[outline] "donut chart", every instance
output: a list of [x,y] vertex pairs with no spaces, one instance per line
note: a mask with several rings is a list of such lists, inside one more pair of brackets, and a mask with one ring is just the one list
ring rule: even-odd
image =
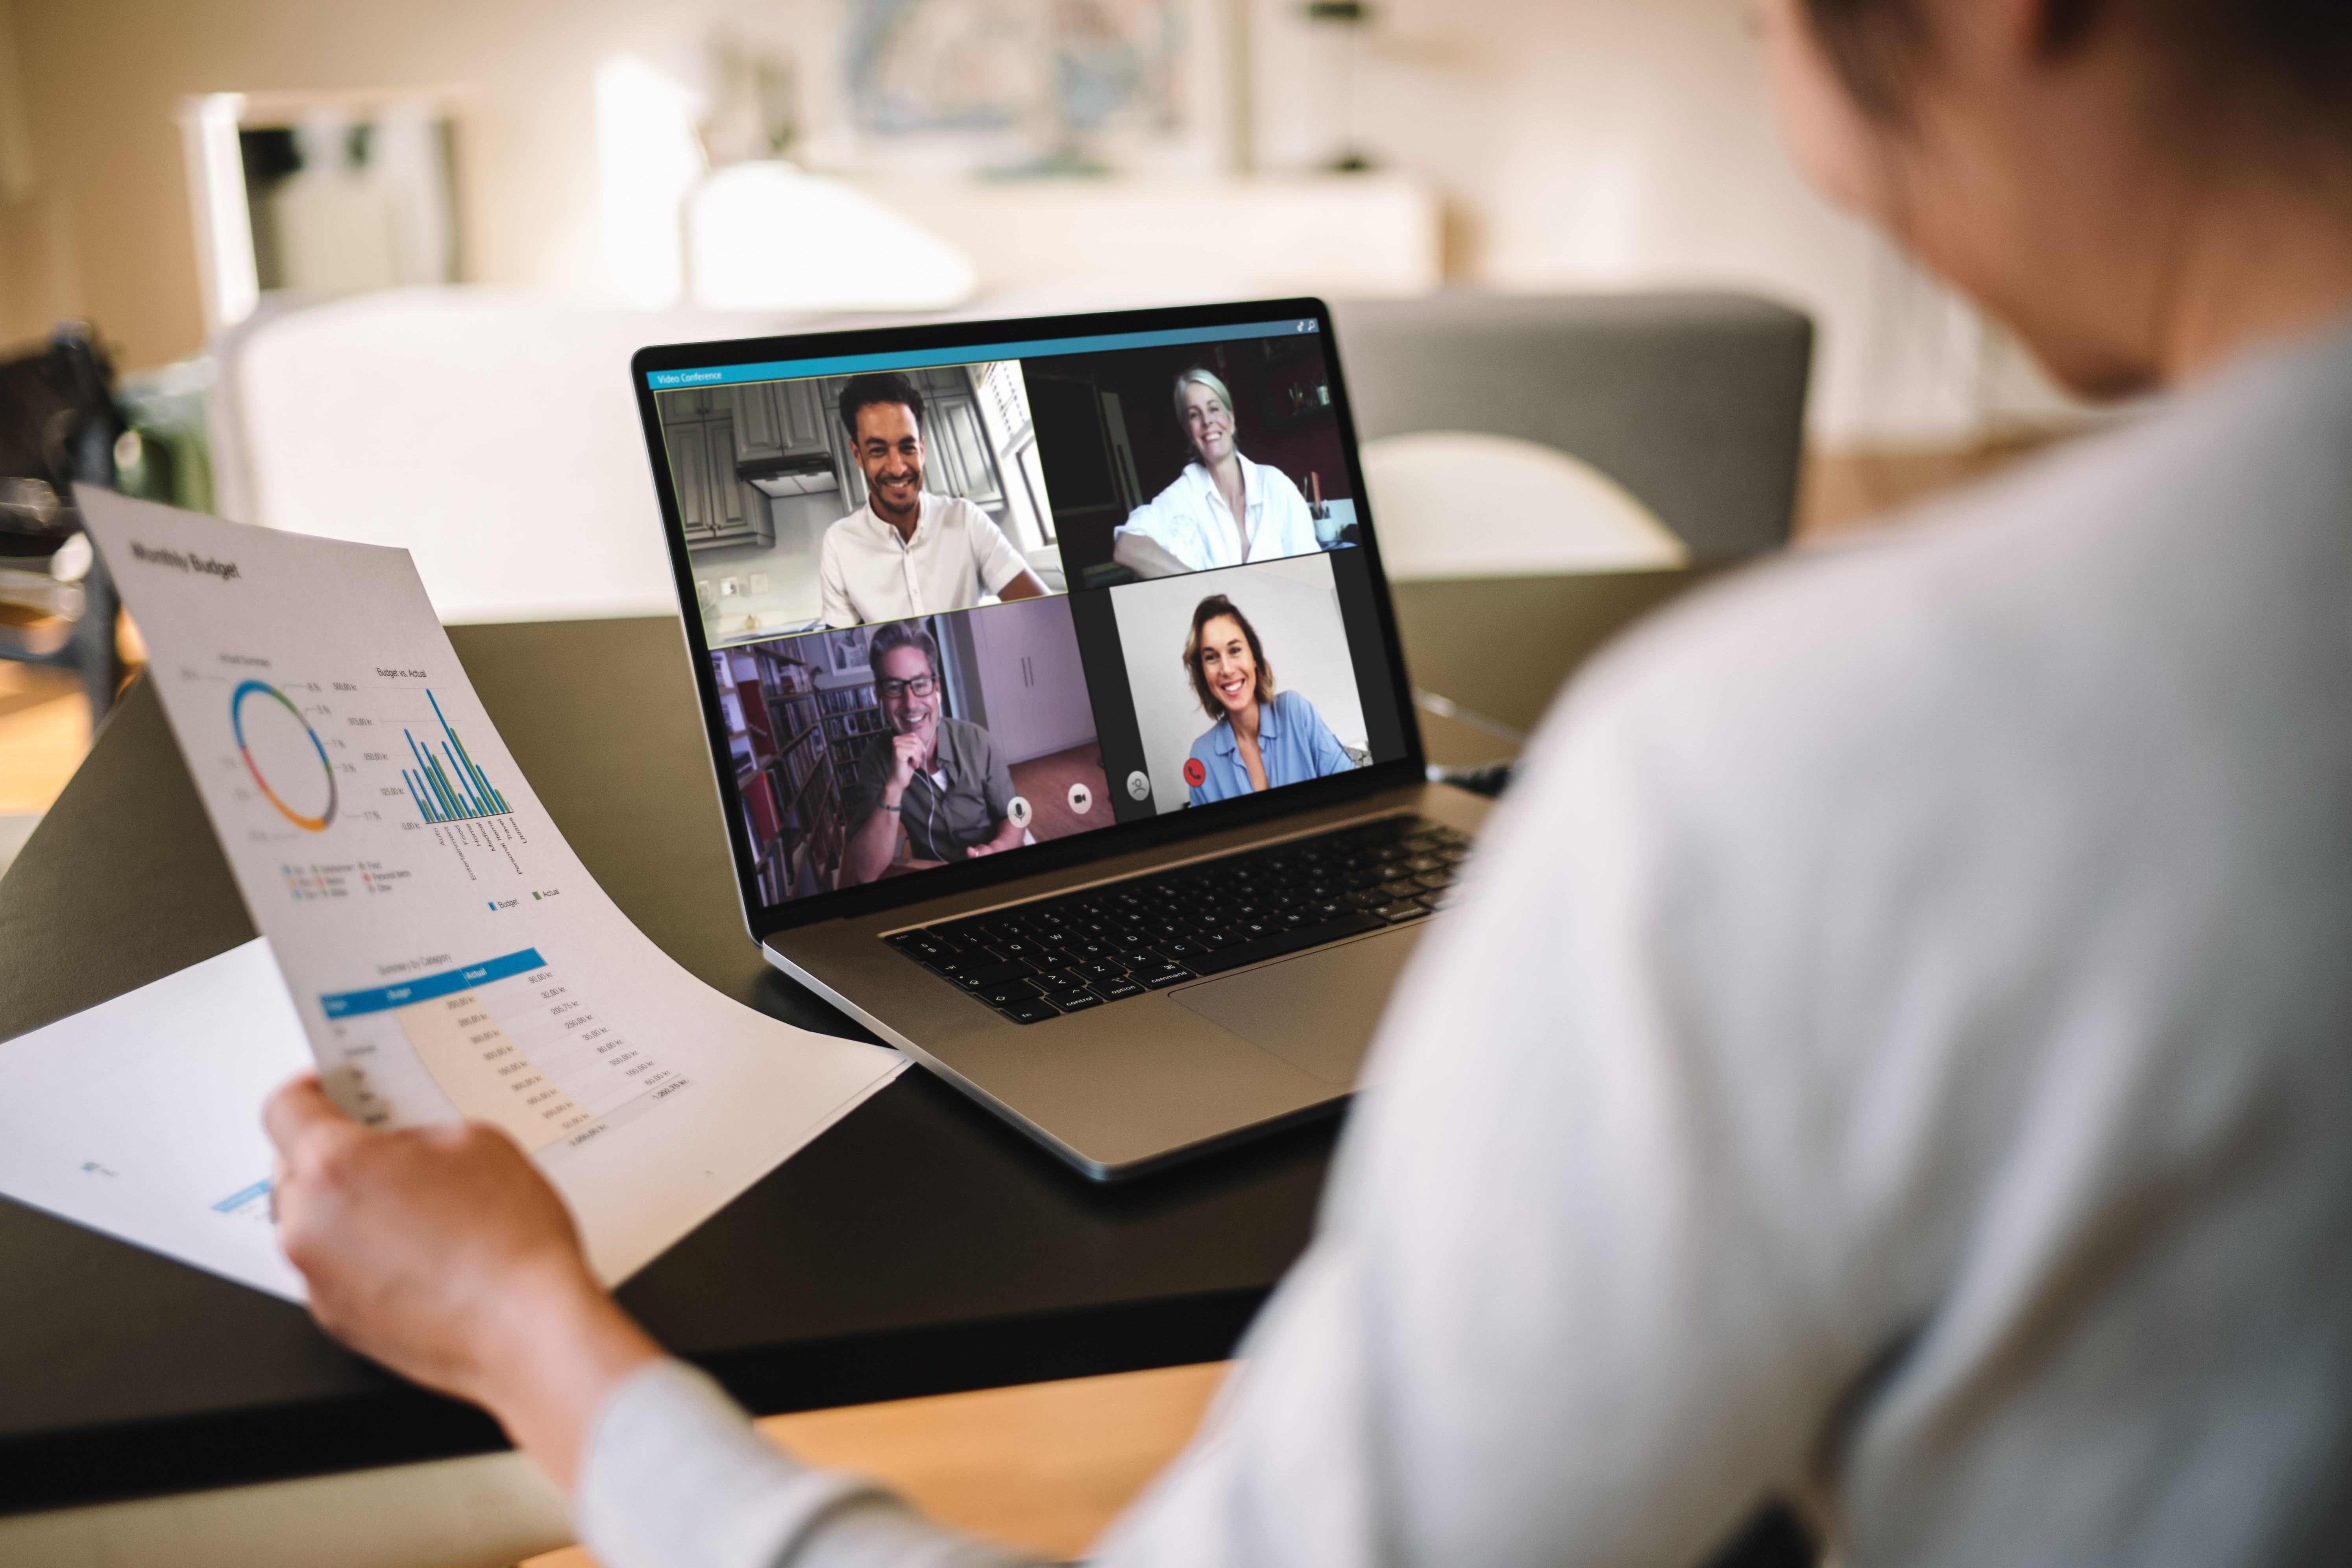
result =
[[232,727],[244,764],[267,800],[283,816],[297,826],[311,832],[323,831],[334,819],[338,803],[336,781],[323,744],[296,704],[274,686],[248,679],[236,686],[229,704]]

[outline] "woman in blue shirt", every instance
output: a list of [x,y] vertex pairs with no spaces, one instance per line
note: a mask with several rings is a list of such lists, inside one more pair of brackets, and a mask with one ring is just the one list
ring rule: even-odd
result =
[[1216,724],[1193,742],[1183,773],[1194,805],[1352,769],[1355,763],[1310,702],[1297,691],[1276,692],[1272,671],[1255,627],[1225,595],[1204,597],[1193,613],[1183,659],[1199,700]]

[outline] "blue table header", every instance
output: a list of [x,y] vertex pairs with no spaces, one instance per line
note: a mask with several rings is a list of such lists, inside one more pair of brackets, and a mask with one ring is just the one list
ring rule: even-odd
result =
[[322,996],[320,1000],[329,1017],[352,1016],[397,1008],[459,992],[544,966],[544,962],[534,947],[476,964],[391,986]]

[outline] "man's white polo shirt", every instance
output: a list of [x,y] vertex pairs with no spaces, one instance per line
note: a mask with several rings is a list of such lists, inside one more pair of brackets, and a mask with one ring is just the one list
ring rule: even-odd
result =
[[922,492],[919,521],[911,542],[902,540],[897,530],[877,516],[869,503],[831,526],[824,539],[821,563],[823,617],[829,626],[846,626],[970,607],[1012,583],[1029,564],[986,512],[966,500]]

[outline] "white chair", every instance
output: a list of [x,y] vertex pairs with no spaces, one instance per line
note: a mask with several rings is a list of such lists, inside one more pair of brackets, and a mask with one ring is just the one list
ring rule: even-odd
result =
[[213,413],[221,510],[228,517],[269,527],[410,549],[437,611],[451,622],[674,613],[677,602],[628,369],[631,353],[644,344],[772,333],[807,323],[808,316],[644,310],[505,289],[457,288],[389,290],[276,314],[224,339]]
[[1553,447],[1515,437],[1465,432],[1425,432],[1371,440],[1361,448],[1364,475],[1386,574],[1393,580],[1411,581],[1654,570],[1685,565],[1689,551],[1650,509],[1591,466]]

